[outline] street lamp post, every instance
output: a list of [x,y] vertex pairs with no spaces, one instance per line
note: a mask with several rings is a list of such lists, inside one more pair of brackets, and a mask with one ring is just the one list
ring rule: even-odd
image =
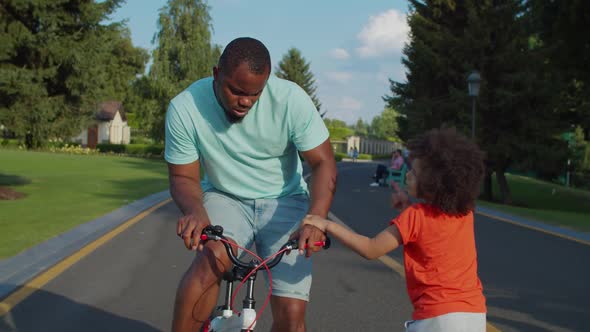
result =
[[467,78],[468,88],[468,93],[471,98],[472,96],[472,126],[471,135],[472,139],[475,139],[475,117],[476,99],[479,93],[481,78],[480,74],[474,70],[469,75]]

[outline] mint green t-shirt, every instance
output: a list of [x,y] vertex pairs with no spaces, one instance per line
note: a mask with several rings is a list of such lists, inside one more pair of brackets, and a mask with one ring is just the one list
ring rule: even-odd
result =
[[218,104],[213,91],[213,77],[208,77],[195,82],[171,101],[166,116],[166,134],[165,159],[172,164],[186,164],[199,160],[205,174],[201,184],[204,192],[212,187],[243,199],[275,198],[307,192],[307,186],[302,175],[302,167],[297,151],[308,151],[318,146],[328,138],[329,134],[310,97],[297,84],[271,75],[259,99],[242,121],[233,124],[228,121],[222,107]]

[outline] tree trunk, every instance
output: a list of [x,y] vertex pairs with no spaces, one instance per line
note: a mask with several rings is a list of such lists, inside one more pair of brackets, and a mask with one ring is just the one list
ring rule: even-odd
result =
[[513,203],[512,200],[511,194],[505,175],[504,171],[496,171],[496,175],[497,181],[499,188],[500,193],[502,202],[509,205]]
[[492,179],[493,170],[491,166],[491,164],[487,159],[485,162],[485,173],[483,183],[483,199],[488,201],[492,201],[493,200]]
[[492,172],[490,172],[486,171],[483,183],[484,186],[483,191],[483,199],[488,201],[492,201],[493,200],[492,181]]

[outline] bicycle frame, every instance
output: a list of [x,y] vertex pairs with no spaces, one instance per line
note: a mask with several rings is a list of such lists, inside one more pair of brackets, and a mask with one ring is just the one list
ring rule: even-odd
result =
[[[215,317],[204,324],[202,332],[233,332],[237,331],[246,332],[253,331],[256,324],[257,313],[255,309],[254,286],[257,274],[263,262],[253,259],[246,263],[238,259],[235,255],[229,242],[223,234],[223,228],[220,226],[209,226],[202,230],[201,240],[205,241],[209,240],[222,241],[228,255],[234,266],[230,272],[226,272],[222,277],[226,284],[226,290],[223,305],[216,308],[221,311],[221,315]],[[233,295],[233,287],[234,281],[242,281],[247,278],[246,294],[242,303],[242,312],[235,316],[231,306],[231,302]],[[278,264],[286,251],[298,249],[298,240],[290,240],[279,249],[278,254],[264,265],[269,270]],[[314,244],[328,249],[330,245],[330,239],[326,237],[326,241],[319,243]]]

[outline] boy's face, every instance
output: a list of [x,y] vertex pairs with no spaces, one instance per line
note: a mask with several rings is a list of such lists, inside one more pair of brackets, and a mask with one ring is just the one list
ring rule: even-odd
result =
[[418,198],[418,181],[417,177],[420,172],[420,163],[419,159],[413,159],[412,163],[412,167],[410,171],[407,172],[406,177],[406,183],[409,195]]

